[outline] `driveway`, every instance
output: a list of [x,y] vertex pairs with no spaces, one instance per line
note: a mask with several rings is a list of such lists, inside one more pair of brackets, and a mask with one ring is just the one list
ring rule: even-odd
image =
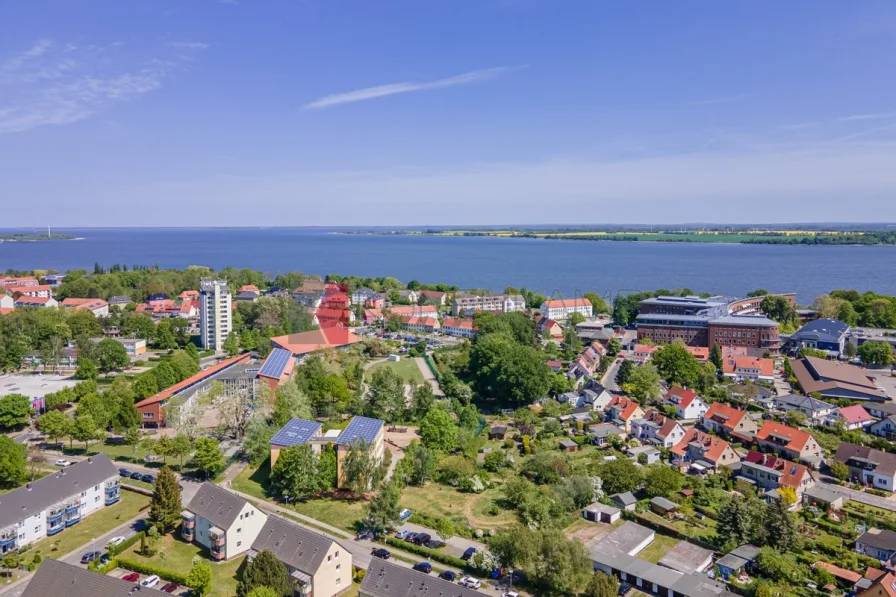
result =
[[[480,550],[485,548],[484,544],[473,540],[457,536],[450,536],[446,542],[446,546],[443,548],[446,553],[459,558],[468,548],[472,547]],[[424,532],[430,534],[434,539],[439,540],[438,534],[434,531],[421,525],[410,523],[404,523],[398,529],[417,533]]]
[[422,375],[425,381],[430,384],[436,397],[443,398],[445,395],[441,389],[433,373],[427,364],[424,358],[418,357],[415,360]]
[[622,362],[618,357],[607,370],[601,379],[601,383],[609,392],[617,393],[621,391],[615,380],[621,363]]

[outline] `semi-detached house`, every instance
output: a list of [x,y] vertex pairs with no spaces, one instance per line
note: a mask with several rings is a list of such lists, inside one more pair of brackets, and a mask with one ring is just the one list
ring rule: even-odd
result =
[[181,532],[183,539],[189,542],[195,542],[208,549],[214,560],[226,560],[237,556],[249,550],[266,522],[267,516],[246,500],[227,490],[211,483],[205,481],[183,513]]
[[738,436],[738,439],[745,438],[752,438],[758,429],[756,424],[747,413],[722,402],[714,402],[703,416],[701,421],[704,428],[708,431],[722,435],[731,436]]
[[676,421],[663,415],[654,409],[646,411],[642,418],[632,419],[631,424],[631,437],[650,444],[670,448],[680,442],[685,434],[684,428]]
[[834,460],[848,466],[850,479],[863,485],[870,485],[875,488],[890,491],[896,490],[896,455],[869,447],[842,442],[838,447]]
[[664,396],[664,404],[675,408],[677,416],[681,419],[688,421],[700,419],[708,410],[709,406],[699,396],[699,395],[691,390],[673,385]]
[[756,436],[759,445],[763,450],[777,453],[791,460],[809,463],[815,465],[819,464],[824,456],[823,451],[811,434],[803,430],[794,428],[772,421],[765,421]]
[[105,454],[99,454],[65,468],[54,474],[32,482],[20,488],[0,496],[0,554],[20,549],[47,536],[53,536],[78,523],[85,517],[120,500],[119,471]]
[[815,481],[811,473],[805,465],[786,460],[771,454],[766,454],[756,451],[751,451],[741,464],[740,474],[766,491],[772,491],[784,486],[793,488],[796,493],[798,504],[805,490],[814,485]]
[[716,471],[719,466],[729,466],[740,460],[738,455],[728,442],[694,428],[690,428],[680,442],[670,449],[678,466],[682,470],[692,470],[700,474]]
[[623,427],[627,434],[631,433],[631,421],[635,419],[643,417],[644,412],[640,405],[629,398],[617,395],[612,398],[605,409],[605,414],[608,421]]

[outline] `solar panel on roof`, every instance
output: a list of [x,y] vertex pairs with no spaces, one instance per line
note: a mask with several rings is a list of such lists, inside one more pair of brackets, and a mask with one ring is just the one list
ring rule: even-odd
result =
[[292,353],[286,349],[275,348],[268,357],[260,370],[259,375],[278,378],[281,376],[290,358],[292,358]]
[[383,420],[374,419],[365,417],[355,416],[337,440],[337,445],[344,445],[353,443],[362,440],[368,443],[372,443],[384,424]]
[[289,447],[304,444],[314,436],[322,426],[320,422],[309,421],[298,419],[294,419],[289,422],[271,439],[269,443],[280,446]]

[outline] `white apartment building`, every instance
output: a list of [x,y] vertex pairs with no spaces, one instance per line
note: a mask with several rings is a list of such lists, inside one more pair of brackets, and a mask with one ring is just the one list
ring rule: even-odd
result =
[[573,299],[564,299],[548,300],[543,303],[540,308],[540,313],[544,317],[558,321],[565,321],[572,313],[578,313],[582,315],[586,318],[592,318],[592,306],[589,300],[585,298],[575,298]]
[[267,521],[267,516],[250,503],[233,493],[209,482],[205,482],[183,512],[181,533],[184,540],[197,543],[209,549],[212,558],[219,561],[233,558],[249,550]]
[[200,285],[200,322],[201,344],[203,348],[218,351],[222,350],[224,341],[232,330],[232,315],[231,294],[226,282],[222,280],[202,279]]
[[0,555],[26,546],[45,537],[55,535],[80,522],[83,518],[104,507],[113,505],[120,500],[120,485],[118,469],[105,454],[99,454],[65,468],[54,474],[30,483],[0,497]]

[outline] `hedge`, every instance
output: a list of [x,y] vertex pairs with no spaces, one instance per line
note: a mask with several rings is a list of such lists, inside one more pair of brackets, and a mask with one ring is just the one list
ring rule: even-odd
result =
[[101,574],[106,574],[118,566],[118,559],[112,557],[105,565],[101,565],[100,560],[94,560],[88,564],[88,569],[95,571]]
[[107,550],[110,556],[116,556],[129,548],[138,542],[146,533],[142,531],[130,537],[120,544],[116,546],[109,547]]
[[118,558],[117,563],[119,567],[143,574],[150,575],[156,575],[166,580],[178,583],[182,585],[186,585],[186,581],[187,575],[163,568],[134,560],[122,558]]
[[453,556],[431,549],[391,537],[385,537],[384,541],[386,544],[401,550],[432,559],[447,565],[462,569],[466,567],[467,562],[457,557]]

